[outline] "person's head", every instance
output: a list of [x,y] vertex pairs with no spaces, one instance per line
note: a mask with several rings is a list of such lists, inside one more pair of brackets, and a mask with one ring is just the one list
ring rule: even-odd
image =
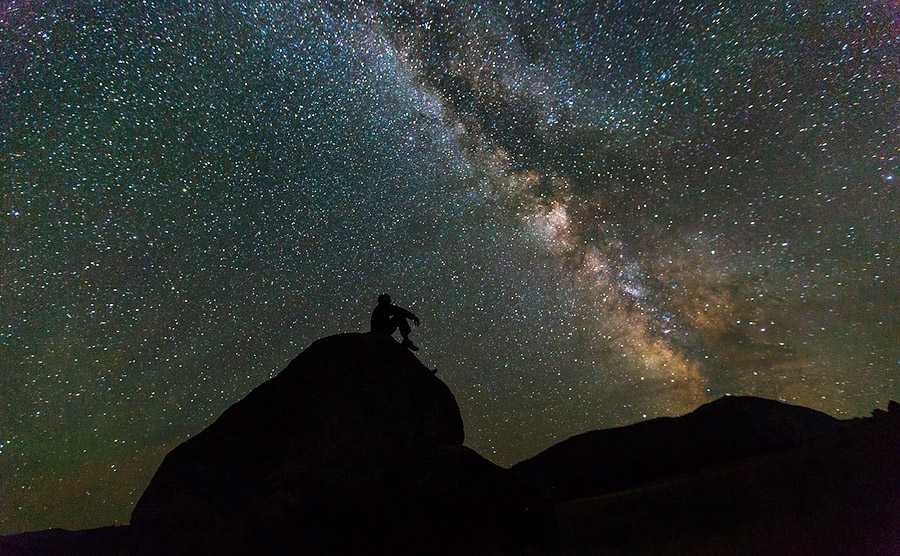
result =
[[378,296],[378,304],[381,305],[390,305],[391,303],[391,299],[390,295],[384,293]]

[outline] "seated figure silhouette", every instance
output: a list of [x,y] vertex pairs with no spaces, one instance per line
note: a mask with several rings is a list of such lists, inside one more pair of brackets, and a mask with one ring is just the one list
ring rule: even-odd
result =
[[372,313],[371,320],[371,330],[373,333],[384,334],[390,336],[399,328],[403,339],[402,345],[407,348],[413,351],[418,351],[418,347],[408,338],[411,329],[406,319],[412,320],[418,327],[420,323],[419,318],[414,314],[406,309],[392,304],[390,296],[385,293],[378,296],[378,303]]

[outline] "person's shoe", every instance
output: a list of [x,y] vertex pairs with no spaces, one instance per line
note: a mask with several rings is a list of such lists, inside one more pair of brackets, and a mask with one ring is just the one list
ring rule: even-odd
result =
[[418,351],[419,349],[412,341],[407,338],[405,338],[402,343],[402,346],[412,351]]

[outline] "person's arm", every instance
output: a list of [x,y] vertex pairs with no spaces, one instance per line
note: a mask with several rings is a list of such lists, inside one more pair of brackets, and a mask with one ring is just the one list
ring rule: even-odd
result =
[[393,308],[395,314],[404,318],[410,319],[418,326],[420,322],[419,318],[414,314],[408,310],[404,308],[395,305],[391,308]]

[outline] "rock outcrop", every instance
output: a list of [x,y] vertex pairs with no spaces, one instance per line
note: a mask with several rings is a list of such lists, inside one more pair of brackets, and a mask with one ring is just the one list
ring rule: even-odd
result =
[[369,334],[345,334],[318,340],[296,358],[285,370],[247,395],[204,430],[173,450],[165,459],[133,511],[131,524],[151,546],[163,542],[168,550],[225,553],[255,553],[293,549],[312,554],[454,554],[477,547],[488,554],[518,554],[543,539],[529,534],[542,519],[540,499],[508,472],[463,446],[464,431],[459,409],[449,388],[411,354],[388,337]]

